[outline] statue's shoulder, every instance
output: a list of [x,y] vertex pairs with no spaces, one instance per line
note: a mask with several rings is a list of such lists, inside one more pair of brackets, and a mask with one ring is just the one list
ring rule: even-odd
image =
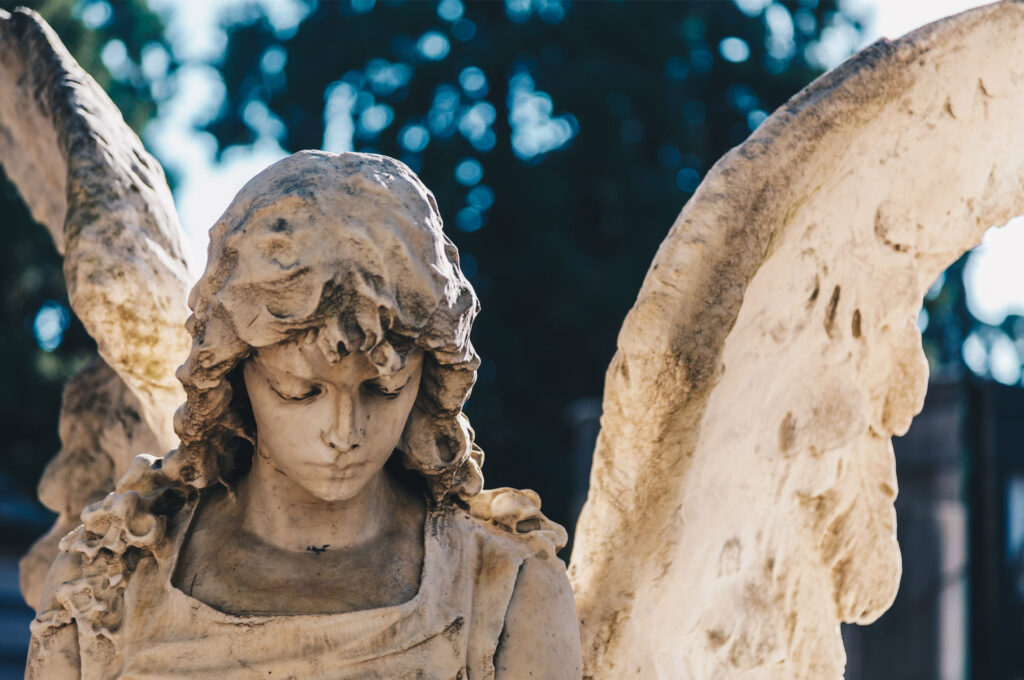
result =
[[555,552],[565,544],[566,534],[564,528],[541,515],[539,498],[532,492],[509,489],[498,489],[480,494],[458,521],[466,532],[476,537],[477,544],[471,649],[470,670],[490,672],[513,669],[531,677],[560,678],[580,678],[580,645],[574,600],[565,565]]
[[[534,495],[511,489],[485,491],[462,507],[453,507],[443,513],[446,533],[451,537],[451,546],[461,557],[463,583],[471,584],[468,665],[470,676],[493,677],[497,665],[511,669],[524,661],[512,658],[514,650],[550,646],[550,638],[568,625],[571,632],[576,630],[575,612],[565,565],[555,554],[565,541],[565,530],[541,515]],[[540,645],[533,644],[535,635],[543,638]],[[578,636],[569,650],[579,647]],[[508,659],[498,659],[499,648]],[[577,650],[568,656],[579,656]]]
[[465,546],[473,546],[478,553],[520,562],[531,554],[528,546],[529,536],[511,531],[488,519],[475,515],[467,509],[457,507],[452,509],[449,515],[450,531],[458,534],[460,542]]
[[567,543],[567,533],[563,527],[549,519],[540,512],[540,497],[534,491],[514,489],[508,487],[482,491],[466,501],[466,511],[462,513],[467,530],[474,531],[489,549],[514,555],[521,559],[529,559],[534,556],[554,560],[556,553]]
[[513,590],[520,596],[526,591],[533,593],[554,589],[563,591],[568,584],[565,564],[556,554],[564,544],[564,539],[559,539],[558,532],[565,533],[562,527],[544,518],[548,526],[514,529],[490,519],[484,519],[467,512],[462,512],[465,531],[476,539],[479,579],[504,580],[511,589],[508,594],[511,599]]

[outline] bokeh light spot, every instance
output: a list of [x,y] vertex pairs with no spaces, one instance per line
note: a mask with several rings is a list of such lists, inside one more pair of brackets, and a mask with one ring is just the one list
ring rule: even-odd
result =
[[143,48],[140,55],[140,64],[143,75],[151,81],[157,81],[166,76],[170,65],[170,56],[165,48],[160,44],[156,42],[149,42]]
[[798,31],[805,35],[812,35],[817,27],[817,21],[812,11],[805,8],[797,11],[793,14],[793,22]]
[[533,80],[525,68],[520,68],[509,80],[509,122],[512,129],[512,145],[514,153],[521,159],[530,160],[540,155],[562,147],[574,137],[578,130],[578,122],[573,115],[551,116],[554,108],[550,95],[535,89]]
[[402,129],[399,135],[399,143],[407,150],[414,153],[418,153],[424,150],[429,142],[430,136],[428,130],[421,125],[408,125]]
[[281,72],[286,64],[287,58],[287,53],[280,45],[275,45],[268,48],[264,53],[260,61],[260,66],[263,73],[270,75],[277,74]]
[[973,373],[980,375],[984,375],[986,371],[987,359],[988,353],[982,340],[978,337],[977,333],[971,333],[965,340],[962,346],[961,350],[964,361]]
[[325,93],[325,104],[323,117],[325,126],[322,148],[326,151],[337,153],[353,150],[354,123],[352,114],[356,104],[357,98],[355,88],[351,83],[340,81],[330,84]]
[[383,96],[389,95],[408,84],[412,76],[412,68],[407,64],[399,62],[391,63],[383,59],[373,59],[367,65],[365,73],[372,89],[375,94]]
[[768,35],[766,43],[768,54],[775,59],[784,61],[792,57],[795,50],[794,27],[792,16],[786,7],[778,3],[773,3],[765,9],[764,20],[768,30]]
[[456,165],[455,172],[455,177],[458,182],[465,186],[472,186],[478,184],[481,180],[483,176],[483,167],[477,160],[470,158],[465,158]]
[[701,179],[699,174],[696,170],[687,167],[677,171],[676,178],[677,185],[682,191],[690,193],[694,192],[699,185]]
[[988,354],[988,367],[992,377],[997,381],[1006,385],[1013,385],[1020,381],[1021,375],[1021,367],[1020,358],[1012,340],[1003,333],[999,333],[993,340]]
[[60,344],[64,334],[70,322],[70,313],[66,307],[59,303],[51,300],[44,303],[37,312],[33,322],[33,332],[38,346],[45,351],[50,352],[56,349]]
[[772,0],[735,0],[736,6],[746,15],[751,17],[758,16],[771,1]]
[[116,80],[125,81],[131,79],[133,71],[133,65],[129,57],[127,48],[124,42],[118,39],[114,39],[107,42],[102,49],[100,53],[100,58],[104,65],[110,73]]
[[245,123],[258,137],[277,140],[282,139],[286,132],[285,125],[267,106],[264,102],[257,99],[247,101],[242,111],[242,118]]
[[512,21],[518,23],[525,21],[529,18],[531,5],[530,0],[506,0],[505,5],[506,16]]
[[493,205],[494,199],[494,192],[490,187],[481,184],[470,190],[467,195],[467,203],[471,206],[482,212],[487,211]]
[[486,77],[481,69],[475,66],[471,66],[463,69],[460,73],[459,78],[459,82],[466,94],[472,97],[477,98],[485,96],[488,91],[488,85]]
[[423,34],[417,42],[417,51],[426,59],[432,61],[438,61],[444,59],[447,55],[450,49],[450,45],[448,40],[444,35],[437,31],[429,31]]
[[746,61],[750,55],[750,49],[747,43],[739,37],[727,37],[719,42],[719,51],[722,57],[727,61],[733,63],[741,63]]
[[726,96],[732,106],[738,111],[745,113],[758,106],[759,101],[754,91],[747,85],[738,83],[728,87],[726,91]]
[[544,23],[553,24],[560,22],[565,16],[565,10],[561,0],[535,0],[535,4],[538,4],[537,11],[538,15]]
[[923,306],[918,315],[916,322],[917,327],[919,332],[923,333],[927,328],[930,321],[930,316],[927,310]]
[[459,0],[441,0],[438,4],[437,9],[437,13],[440,18],[446,21],[451,22],[455,21],[461,18],[464,12],[464,8],[463,3]]
[[90,1],[77,3],[73,10],[73,14],[77,15],[86,27],[92,29],[98,29],[106,25],[111,19],[113,14],[113,10],[109,2],[105,0],[92,0]]
[[751,131],[755,130],[763,121],[767,119],[768,115],[767,113],[758,109],[749,112],[747,116],[748,126]]
[[446,138],[454,132],[455,113],[460,100],[459,90],[450,85],[440,85],[435,91],[432,105],[427,118],[428,127],[433,135],[442,138]]
[[467,233],[471,233],[480,229],[483,225],[483,221],[482,214],[476,208],[470,207],[466,207],[459,211],[456,216],[456,225],[459,230]]
[[471,107],[461,109],[462,113],[458,123],[458,127],[463,136],[473,144],[476,149],[487,150],[493,147],[493,142],[489,142],[493,136],[490,127],[496,119],[497,114],[494,106],[487,102],[479,102]]
[[392,122],[393,116],[393,111],[390,106],[383,104],[376,104],[364,110],[360,116],[359,123],[359,128],[361,133],[372,136],[378,134],[388,126]]

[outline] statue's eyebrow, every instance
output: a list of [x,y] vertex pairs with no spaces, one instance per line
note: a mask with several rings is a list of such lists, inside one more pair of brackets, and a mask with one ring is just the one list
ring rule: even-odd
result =
[[[300,354],[296,356],[289,356],[283,359],[279,356],[275,362],[263,357],[257,352],[251,358],[264,372],[276,379],[311,380],[317,377],[316,372],[305,357]],[[283,367],[274,363],[284,363]]]
[[378,383],[382,386],[392,390],[399,391],[409,384],[412,379],[412,373],[401,377],[400,372],[389,374],[379,374],[375,377],[368,380],[368,382],[374,382]]

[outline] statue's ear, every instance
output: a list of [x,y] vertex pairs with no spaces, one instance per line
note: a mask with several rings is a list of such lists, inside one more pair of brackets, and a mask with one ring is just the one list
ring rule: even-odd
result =
[[468,420],[461,412],[454,415],[429,413],[418,404],[413,407],[397,448],[403,455],[403,464],[406,468],[418,471],[426,477],[437,500],[453,491],[462,495],[471,495],[479,492],[482,482],[478,455],[474,455],[471,430]]
[[461,457],[468,455],[469,437],[451,416],[430,414],[417,403],[410,413],[399,444],[399,449],[414,463],[414,467],[428,473],[440,474],[447,469]]

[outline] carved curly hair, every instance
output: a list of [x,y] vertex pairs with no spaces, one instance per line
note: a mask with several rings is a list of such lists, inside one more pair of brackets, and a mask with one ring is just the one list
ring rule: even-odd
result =
[[385,372],[401,369],[412,346],[424,349],[424,371],[418,396],[399,445],[403,465],[423,475],[436,503],[457,496],[465,499],[480,492],[482,455],[461,408],[471,391],[479,361],[468,336],[480,304],[459,267],[457,249],[444,234],[434,196],[402,162],[375,154],[302,151],[274,164],[249,181],[212,229],[207,269],[189,296],[192,313],[186,326],[193,338],[191,353],[177,374],[186,391],[186,402],[174,416],[181,446],[163,461],[164,473],[199,488],[246,471],[256,434],[238,368],[254,351],[312,332],[326,357],[335,361],[349,351],[363,352]]

